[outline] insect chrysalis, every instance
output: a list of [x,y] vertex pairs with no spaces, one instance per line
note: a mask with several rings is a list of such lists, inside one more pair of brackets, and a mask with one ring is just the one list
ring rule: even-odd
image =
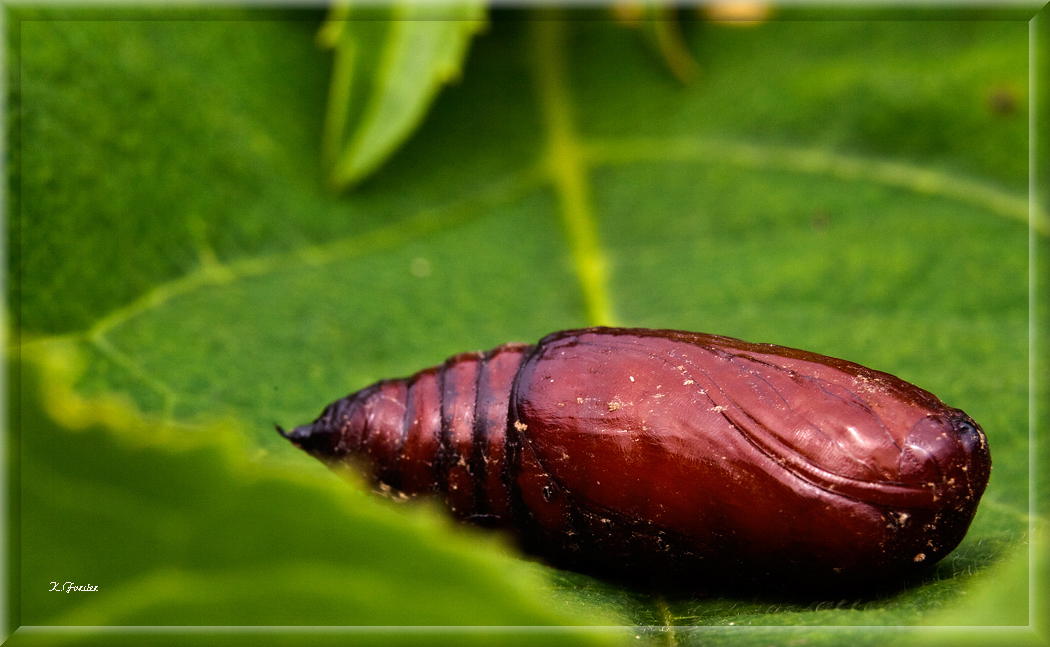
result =
[[905,575],[938,561],[956,547],[966,533],[989,478],[991,459],[985,435],[975,421],[930,393],[889,374],[815,353],[712,335],[668,330],[592,328],[552,333],[535,345],[508,344],[483,353],[464,353],[407,378],[382,381],[330,404],[314,422],[281,434],[306,451],[328,463],[366,459],[372,480],[384,490],[407,495],[436,494],[462,519],[513,530],[525,548],[561,566],[624,577],[785,582],[797,577],[818,585],[859,584]]

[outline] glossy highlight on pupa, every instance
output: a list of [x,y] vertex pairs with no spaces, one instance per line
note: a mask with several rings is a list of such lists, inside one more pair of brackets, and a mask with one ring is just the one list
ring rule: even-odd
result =
[[364,463],[378,490],[401,497],[441,496],[454,516],[477,524],[507,529],[516,535],[524,549],[562,567],[619,578],[665,581],[784,583],[801,579],[816,586],[862,585],[903,577],[937,562],[957,546],[967,531],[989,478],[991,462],[986,436],[975,421],[930,393],[889,374],[816,353],[713,335],[672,330],[592,328],[551,333],[535,345],[507,344],[486,352],[464,353],[407,378],[382,381],[330,404],[314,422],[281,434],[326,463]]

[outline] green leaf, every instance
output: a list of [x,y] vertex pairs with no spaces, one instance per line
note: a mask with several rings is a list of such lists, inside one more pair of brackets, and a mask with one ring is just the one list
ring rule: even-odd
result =
[[341,188],[359,182],[386,161],[420,124],[441,87],[459,77],[470,41],[485,24],[485,3],[472,0],[449,8],[431,7],[414,3],[395,4],[385,9],[359,9],[347,4],[336,4],[318,35],[319,42],[335,51],[325,122],[324,152],[330,166],[331,182]]
[[[109,455],[102,475],[90,460],[64,464],[78,483],[110,479],[91,493],[101,508],[119,510],[148,476],[146,464],[191,467],[172,438],[232,426],[256,469],[306,471],[298,487],[309,502],[347,500],[381,510],[391,536],[426,544],[415,512],[382,508],[314,465],[272,430],[310,420],[329,402],[381,378],[406,375],[461,351],[536,339],[549,331],[600,322],[693,329],[806,348],[896,373],[972,414],[988,433],[995,468],[973,526],[959,549],[921,577],[849,599],[798,599],[703,590],[673,594],[634,590],[589,576],[538,569],[537,605],[637,625],[635,635],[678,644],[886,644],[909,637],[895,627],[959,621],[973,598],[993,605],[988,622],[1016,622],[1017,596],[996,597],[996,590],[1025,591],[1026,543],[1046,514],[1047,482],[1038,479],[1030,502],[1029,390],[1028,27],[1023,21],[772,21],[750,28],[684,22],[683,36],[705,73],[687,88],[676,82],[619,26],[584,13],[578,21],[497,11],[490,31],[475,41],[461,82],[438,95],[421,129],[359,189],[342,197],[325,191],[317,150],[328,85],[327,54],[313,46],[320,13],[222,12],[172,19],[79,20],[51,10],[14,23],[18,33],[19,205],[10,223],[19,346],[30,367],[56,371],[50,358],[81,357],[83,370],[49,373],[71,401],[108,402],[117,397],[150,459],[118,446],[134,435],[114,431],[68,432],[86,456]],[[227,488],[228,531],[242,538],[255,476],[218,464],[235,458],[214,448],[195,454],[209,483]],[[138,508],[190,537],[217,528],[211,495],[192,488],[180,505],[197,513],[172,523],[156,493]],[[53,530],[50,549],[90,579],[94,562],[117,570],[120,559]],[[450,574],[404,584],[406,597],[431,600],[435,615],[458,578]],[[126,529],[121,549],[140,556],[154,544],[119,515],[96,523],[105,537]],[[181,582],[179,595],[227,571],[212,562]],[[471,574],[495,587],[506,562],[483,559]],[[31,471],[22,478],[24,492],[47,492],[53,472]],[[327,529],[306,518],[302,542],[317,547]],[[315,622],[337,622],[347,611],[319,605]],[[403,582],[402,565],[376,562],[376,571]],[[289,514],[289,498],[269,493],[275,514]],[[1047,258],[1047,237],[1030,238],[1038,258]],[[386,622],[409,622],[384,606]],[[248,616],[206,617],[236,625]],[[189,605],[184,618],[206,611]]]
[[[543,568],[517,559],[498,537],[456,527],[434,507],[387,504],[303,459],[294,469],[268,467],[249,460],[230,426],[215,425],[192,431],[144,420],[118,399],[85,400],[68,391],[70,368],[80,363],[68,347],[54,345],[20,374],[21,560],[21,624],[34,626],[199,625],[293,626],[304,625],[504,625],[595,624],[595,616],[550,604]],[[57,634],[25,631],[18,638],[45,642]],[[70,592],[67,582],[96,588]],[[376,637],[365,630],[354,634],[365,639]],[[216,638],[201,627],[200,639]],[[121,635],[95,636],[105,642]]]

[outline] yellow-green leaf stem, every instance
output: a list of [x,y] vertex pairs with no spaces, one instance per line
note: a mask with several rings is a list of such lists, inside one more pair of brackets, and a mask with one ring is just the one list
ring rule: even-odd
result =
[[576,131],[573,121],[566,72],[565,32],[567,24],[555,14],[544,13],[533,24],[533,63],[547,143],[546,156],[547,169],[557,195],[560,213],[573,257],[574,266],[580,282],[588,322],[592,325],[615,325],[616,320],[609,295],[608,262],[600,244],[587,173],[587,165],[583,142]]
[[657,50],[670,71],[681,83],[691,83],[699,73],[700,69],[698,64],[691,54],[685,41],[676,14],[678,8],[659,5],[647,6],[645,23]]

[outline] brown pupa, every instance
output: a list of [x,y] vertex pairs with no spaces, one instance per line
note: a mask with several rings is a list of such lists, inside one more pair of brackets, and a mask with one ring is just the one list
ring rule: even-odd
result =
[[991,462],[986,436],[974,420],[929,393],[892,375],[815,353],[713,335],[669,330],[593,328],[552,333],[535,345],[507,344],[484,353],[464,353],[407,378],[382,381],[330,404],[314,422],[281,434],[326,463],[366,460],[380,489],[400,495],[441,494],[455,516],[480,524],[511,529],[527,550],[562,566],[625,578],[783,583],[801,579],[814,585],[864,584],[906,575],[940,560],[958,545],[969,527],[989,477]]

